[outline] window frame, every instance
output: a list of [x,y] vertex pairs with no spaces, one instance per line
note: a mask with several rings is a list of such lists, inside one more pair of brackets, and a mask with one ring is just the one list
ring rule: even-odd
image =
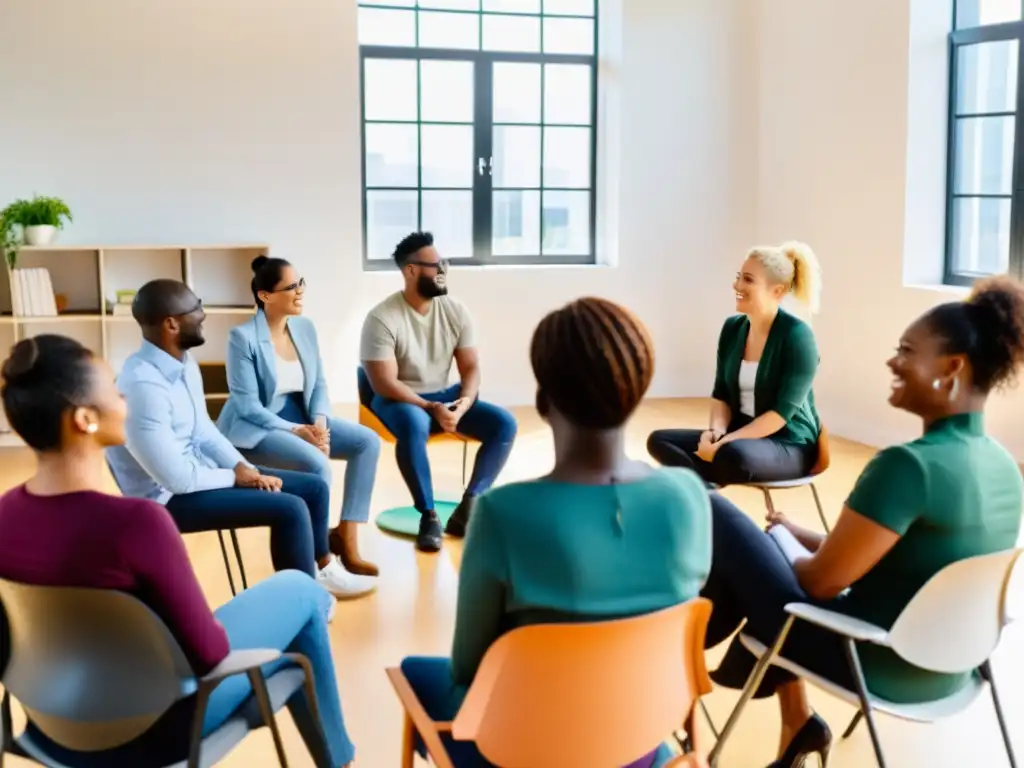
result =
[[1009,263],[1007,273],[1024,279],[1024,20],[956,29],[958,0],[954,0],[951,23],[951,31],[948,36],[948,98],[945,208],[945,236],[943,262],[943,284],[957,286],[970,286],[977,280],[991,275],[979,273],[968,273],[955,270],[954,205],[957,198],[1006,198],[1004,194],[958,194],[955,189],[958,152],[956,136],[958,121],[965,118],[957,116],[958,88],[958,50],[967,45],[1017,40],[1018,46],[1016,99],[1013,113],[1006,112],[980,113],[978,117],[1014,116],[1015,120],[1010,193]]
[[[403,46],[359,45],[359,67],[362,234],[362,262],[364,271],[384,271],[398,268],[392,258],[370,258],[368,191],[395,189],[418,192],[418,219],[422,220],[423,192],[441,188],[423,187],[421,178],[417,187],[367,186],[366,147],[367,120],[364,113],[365,97],[365,66],[367,59],[465,61],[473,64],[475,89],[473,130],[475,162],[488,161],[478,150],[482,145],[490,148],[490,158],[493,162],[492,140],[495,124],[492,111],[489,122],[481,120],[481,98],[493,103],[492,75],[494,63],[523,63],[585,65],[590,67],[590,124],[565,127],[590,128],[590,183],[588,188],[545,187],[543,180],[543,136],[545,128],[561,125],[544,123],[544,77],[541,81],[541,122],[536,124],[541,131],[541,194],[546,191],[587,192],[589,205],[589,252],[584,254],[558,255],[493,255],[493,196],[495,191],[492,174],[474,174],[473,197],[473,256],[451,258],[450,266],[560,266],[597,264],[598,200],[599,169],[597,159],[599,123],[599,78],[600,0],[596,0],[594,17],[562,14],[526,14],[480,10],[443,12],[475,15],[481,19],[486,15],[539,18],[542,26],[545,18],[585,18],[593,21],[593,54],[495,51],[480,49],[458,49]],[[431,10],[399,6],[360,6],[357,1],[356,6],[408,11]],[[416,119],[415,126],[447,124]],[[543,244],[543,202],[541,202],[540,238]],[[439,248],[444,255],[444,242],[438,242]],[[419,156],[418,167],[421,174],[422,160]]]

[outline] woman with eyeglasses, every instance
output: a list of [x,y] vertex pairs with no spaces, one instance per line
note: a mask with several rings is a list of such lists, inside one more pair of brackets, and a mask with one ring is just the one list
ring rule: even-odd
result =
[[253,319],[230,331],[226,369],[230,396],[218,420],[218,426],[233,444],[261,465],[315,473],[331,484],[331,459],[347,462],[340,522],[329,534],[330,551],[337,555],[351,578],[351,597],[365,594],[375,586],[378,568],[359,554],[357,526],[367,521],[380,449],[378,436],[366,427],[333,417],[315,328],[308,319],[301,317],[306,284],[288,260],[259,256],[253,262],[251,288],[258,310]]

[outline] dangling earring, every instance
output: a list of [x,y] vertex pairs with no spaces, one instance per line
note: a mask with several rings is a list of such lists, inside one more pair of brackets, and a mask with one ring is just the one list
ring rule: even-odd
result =
[[951,402],[955,401],[958,395],[959,391],[959,379],[956,377],[954,377],[949,396],[950,403]]
[[98,430],[98,425],[95,423],[89,423],[86,428],[86,432],[90,434],[95,434]]

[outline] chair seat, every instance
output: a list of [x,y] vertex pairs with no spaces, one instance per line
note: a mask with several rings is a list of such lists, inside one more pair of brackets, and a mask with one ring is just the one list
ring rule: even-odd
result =
[[788,480],[743,483],[747,487],[772,490],[778,490],[804,487],[813,483],[818,479],[818,475],[810,475],[804,477]]
[[[935,701],[916,703],[896,703],[871,695],[871,705],[873,709],[905,720],[922,723],[929,723],[956,715],[968,708],[985,690],[987,683],[977,675],[972,675],[970,681],[964,688],[949,696]],[[786,670],[856,707],[860,708],[860,702],[857,694],[783,657],[779,656],[773,661],[773,665]],[[739,639],[743,646],[757,657],[762,657],[769,649],[755,638],[741,633]]]
[[[384,441],[394,444],[397,439],[370,408],[361,404],[359,410],[359,423],[375,432]],[[431,435],[428,439],[428,443],[445,442],[452,441],[464,443],[479,442],[472,438],[458,433],[439,432]]]
[[[254,697],[250,696],[246,703],[222,725],[203,739],[200,763],[203,767],[212,766],[221,761],[254,730],[264,726]],[[304,678],[303,670],[296,667],[289,667],[278,671],[267,679],[267,686],[272,708],[275,713],[284,706],[292,696],[302,689]],[[64,764],[48,758],[44,750],[29,736],[24,734],[15,739],[16,745],[30,758],[49,768],[68,768]],[[166,766],[168,768],[187,768],[187,759]],[[187,743],[188,736],[183,734],[183,742]]]

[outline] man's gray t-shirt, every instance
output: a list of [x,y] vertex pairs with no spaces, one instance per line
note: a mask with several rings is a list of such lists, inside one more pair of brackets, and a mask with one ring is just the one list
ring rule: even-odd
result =
[[395,359],[398,364],[398,379],[418,394],[438,392],[448,388],[450,371],[455,349],[475,346],[471,317],[464,305],[447,295],[433,298],[425,316],[417,312],[405,301],[402,293],[398,292],[388,297],[369,312],[362,328],[360,356],[362,361],[379,361]]

